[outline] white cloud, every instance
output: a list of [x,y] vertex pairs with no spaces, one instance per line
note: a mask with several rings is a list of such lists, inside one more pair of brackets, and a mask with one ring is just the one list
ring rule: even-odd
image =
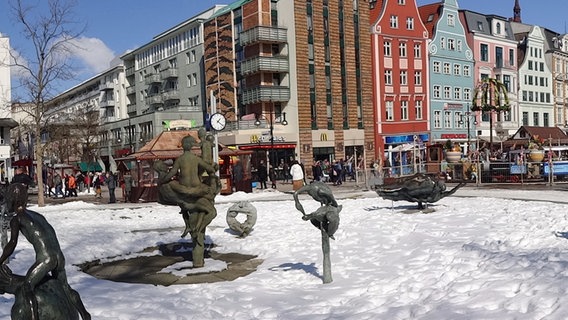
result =
[[94,73],[98,73],[108,69],[111,61],[115,56],[115,53],[101,40],[97,38],[80,37],[71,41],[72,45],[70,48],[72,55],[76,58],[82,61],[89,70]]

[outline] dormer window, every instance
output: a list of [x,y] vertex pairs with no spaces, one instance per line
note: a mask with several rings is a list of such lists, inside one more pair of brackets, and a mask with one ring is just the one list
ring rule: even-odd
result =
[[483,24],[480,20],[479,22],[478,20],[477,25],[478,30],[483,31]]
[[496,34],[498,35],[502,34],[501,25],[500,21],[499,23],[498,21],[496,24]]

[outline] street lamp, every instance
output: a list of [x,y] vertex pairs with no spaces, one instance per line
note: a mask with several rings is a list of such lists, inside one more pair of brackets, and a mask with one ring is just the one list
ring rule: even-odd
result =
[[[267,114],[271,115],[268,118],[265,114],[256,115],[256,119],[254,123],[257,127],[261,125],[261,119],[263,118],[269,123],[270,137],[270,144],[271,142],[269,153],[269,162],[266,169],[269,169],[271,164],[274,164],[274,169],[277,164],[273,159],[274,141],[274,124],[276,115],[273,108],[273,104],[271,102],[272,110]],[[286,126],[288,123],[286,119],[286,113],[282,111],[282,120],[279,122],[283,125]]]
[[[468,111],[466,111],[465,114],[460,115],[459,125],[463,125],[467,120],[467,151],[469,154],[470,148],[471,139],[470,136],[470,126],[471,118],[475,119],[474,120],[474,125],[477,125],[476,117],[476,113]],[[469,106],[468,104],[468,108],[469,110]]]
[[[131,124],[131,120],[129,117],[128,121],[128,125],[126,129],[128,138],[129,152],[129,154],[133,152],[133,142],[132,144],[133,138],[132,140],[133,135],[133,131],[134,131]],[[121,138],[120,137],[116,140],[120,143],[122,142]]]

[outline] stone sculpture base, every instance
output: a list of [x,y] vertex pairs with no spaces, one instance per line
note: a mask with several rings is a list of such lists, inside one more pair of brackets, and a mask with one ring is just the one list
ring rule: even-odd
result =
[[[230,281],[247,275],[255,271],[258,266],[262,263],[262,259],[256,259],[257,256],[234,253],[218,253],[210,249],[213,245],[207,245],[208,249],[205,252],[205,257],[222,263],[226,268],[221,270],[209,269],[209,266],[198,269],[186,268],[193,273],[183,276],[159,272],[166,268],[184,261],[192,261],[192,244],[188,242],[177,242],[144,249],[141,253],[160,251],[161,255],[128,257],[110,262],[102,263],[98,260],[89,262],[79,265],[82,271],[100,279],[104,279],[118,282],[135,283],[141,283],[166,286],[180,284],[213,283],[213,282]],[[177,270],[183,274],[185,270]]]

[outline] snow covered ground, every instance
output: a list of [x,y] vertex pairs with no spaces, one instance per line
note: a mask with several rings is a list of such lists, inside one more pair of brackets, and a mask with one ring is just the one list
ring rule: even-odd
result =
[[[436,211],[428,214],[406,212],[416,204],[383,200],[370,190],[361,197],[349,196],[338,201],[343,207],[340,226],[331,247],[333,283],[322,284],[322,255],[320,233],[295,210],[291,194],[268,191],[251,194],[238,193],[228,196],[219,196],[216,206],[219,214],[209,227],[207,235],[217,246],[216,251],[258,255],[264,262],[251,274],[233,281],[206,284],[162,286],[120,283],[97,279],[78,270],[77,264],[97,259],[107,260],[117,256],[127,258],[147,247],[178,241],[183,223],[178,208],[152,204],[130,204],[98,205],[82,202],[30,208],[44,214],[54,227],[67,259],[67,271],[71,286],[79,292],[93,319],[356,319],[567,319],[568,305],[562,302],[568,290],[568,206],[566,193],[562,191],[479,190],[465,187],[454,196],[446,198],[431,206]],[[240,200],[249,200],[258,209],[258,219],[254,231],[244,239],[237,238],[228,228],[225,220],[227,209]],[[34,260],[33,248],[21,237],[20,242],[9,265],[15,273],[24,274]],[[0,294],[0,319],[8,319],[14,296]],[[320,205],[305,197],[301,202],[310,213]]]

